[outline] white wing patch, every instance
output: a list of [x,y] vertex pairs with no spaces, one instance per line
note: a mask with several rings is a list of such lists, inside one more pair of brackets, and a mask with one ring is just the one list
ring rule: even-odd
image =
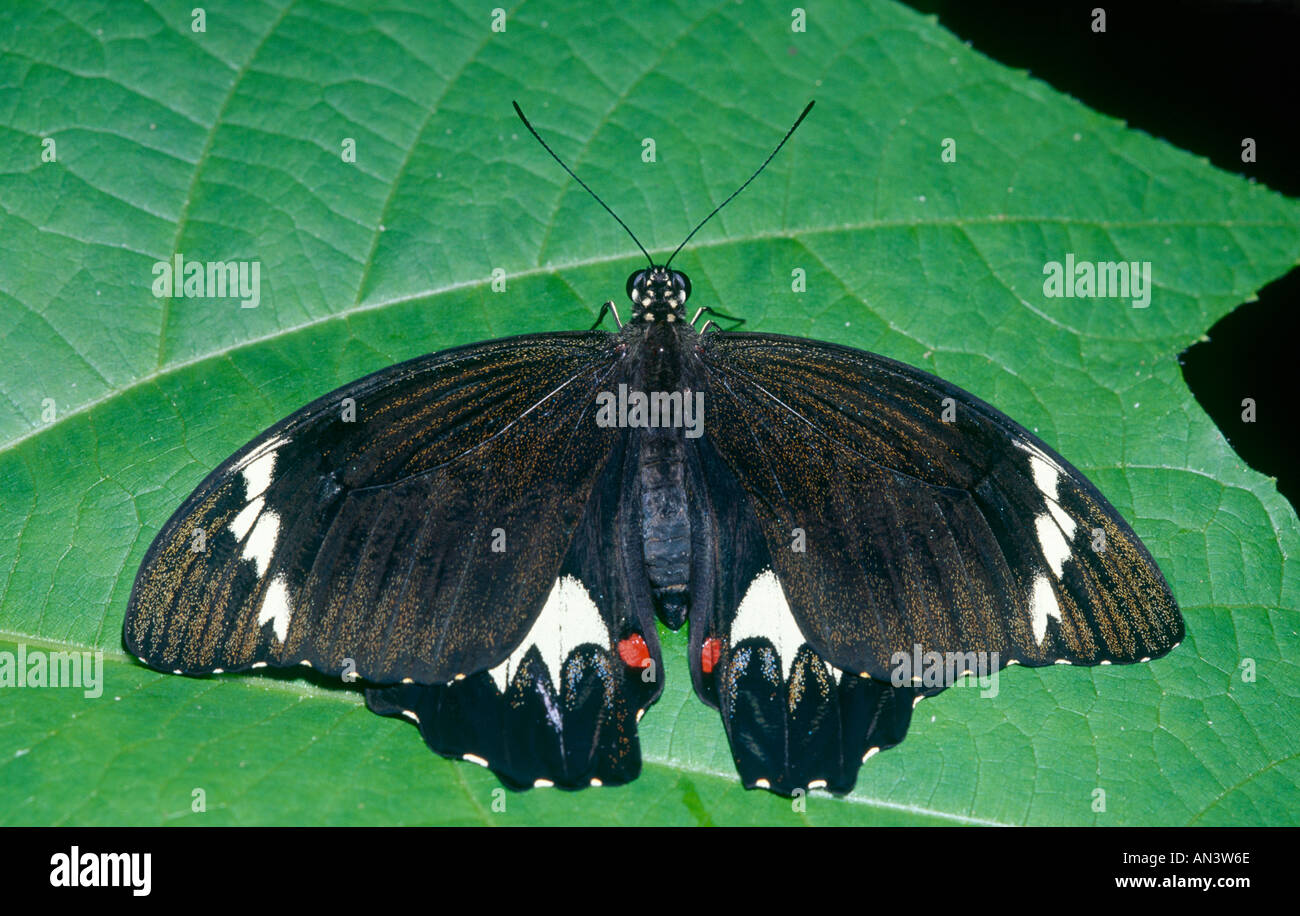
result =
[[[1070,542],[1079,526],[1059,504],[1059,483],[1064,471],[1058,463],[1036,446],[1029,443],[1017,442],[1017,447],[1028,453],[1031,473],[1035,483],[1044,498],[1047,511],[1035,517],[1035,530],[1042,553],[1051,571],[1059,580],[1062,576],[1065,562],[1073,557]],[[1047,616],[1060,620],[1060,610],[1050,583],[1044,576],[1036,578],[1030,598],[1033,627],[1036,638],[1040,644],[1045,634]]]
[[271,621],[276,637],[281,643],[285,642],[292,615],[292,610],[285,578],[278,574],[267,586],[257,620],[259,626]]
[[245,542],[242,559],[252,559],[256,563],[258,578],[265,576],[274,552],[280,525],[279,516],[274,512],[264,512],[265,502],[264,494],[272,482],[278,449],[288,440],[282,436],[275,436],[265,442],[243,459],[237,467],[244,480],[246,499],[250,501],[227,526],[237,541]]
[[1058,463],[1034,444],[1026,442],[1015,442],[1016,446],[1029,454],[1031,471],[1036,485],[1043,494],[1050,500],[1054,502],[1059,501],[1058,482],[1064,472]]
[[1077,526],[1076,522],[1060,507],[1058,503],[1049,499],[1047,505],[1050,514],[1062,531],[1067,540],[1072,539]]
[[265,442],[243,459],[238,466],[245,482],[246,498],[252,500],[264,493],[272,481],[278,449],[288,441],[284,436],[275,436]]
[[[770,642],[781,661],[784,679],[789,682],[796,657],[800,649],[807,641],[794,618],[777,576],[771,568],[765,568],[752,581],[743,598],[732,623],[729,641],[732,647],[749,638],[759,638]],[[823,660],[829,673],[839,682],[844,672]]]
[[250,502],[229,524],[228,528],[233,534],[237,541],[243,541],[245,537],[260,514],[265,501],[259,497]]
[[1061,618],[1059,605],[1056,598],[1050,581],[1046,575],[1040,575],[1035,578],[1030,597],[1031,622],[1035,640],[1041,644],[1046,634],[1047,622],[1049,616],[1060,622]]
[[1061,577],[1065,561],[1071,557],[1071,549],[1058,523],[1051,514],[1045,513],[1035,517],[1035,528],[1041,549],[1048,564],[1057,578]]
[[585,586],[572,575],[557,578],[541,612],[526,636],[508,658],[488,672],[500,691],[505,692],[513,674],[529,650],[535,645],[550,675],[552,687],[559,691],[563,662],[572,651],[585,644],[594,644],[606,652],[610,647],[610,635],[604,620]]
[[275,550],[280,524],[278,515],[273,511],[267,510],[262,512],[247,539],[242,554],[242,559],[251,559],[256,563],[258,578],[265,576]]

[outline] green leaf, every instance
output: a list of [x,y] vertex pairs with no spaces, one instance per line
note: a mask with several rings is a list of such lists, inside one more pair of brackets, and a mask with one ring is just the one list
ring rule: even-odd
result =
[[[789,8],[771,2],[516,5],[499,33],[483,5],[273,3],[207,6],[207,32],[192,33],[189,4],[85,3],[75,16],[25,2],[0,11],[0,650],[103,650],[103,696],[72,689],[5,688],[0,705],[0,822],[12,824],[191,823],[706,823],[1297,824],[1300,769],[1298,518],[1270,481],[1245,468],[1185,388],[1175,357],[1222,315],[1298,263],[1300,208],[976,54],[930,20],[884,1],[811,8],[806,33],[792,33]],[[748,318],[748,327],[843,342],[914,363],[967,388],[1033,428],[1090,476],[1136,528],[1163,568],[1187,616],[1188,640],[1164,660],[1127,668],[1008,670],[996,698],[957,688],[919,706],[907,741],[867,763],[850,798],[814,794],[800,813],[786,800],[740,788],[717,715],[691,696],[682,634],[664,634],[668,689],[641,723],[645,773],[625,789],[507,794],[502,814],[491,773],[430,755],[411,726],[369,715],[355,690],[291,676],[170,677],[143,669],[120,648],[122,615],[137,566],[160,525],[209,469],[273,421],[335,386],[403,358],[490,336],[585,327],[639,261],[629,240],[520,128],[509,103],[517,98],[548,139],[656,252],[667,252],[758,164],[810,96],[818,107],[764,176],[709,225],[677,262],[694,279],[694,300]],[[1070,253],[1085,261],[1151,261],[1155,291],[1145,310],[1118,299],[1045,298],[1042,267]],[[153,265],[178,253],[199,260],[257,259],[262,303],[152,296]],[[791,292],[793,269],[807,270],[807,293]],[[940,161],[943,138],[956,140],[957,162]],[[357,162],[340,157],[345,137],[356,139]],[[657,162],[641,161],[645,137],[655,139]],[[55,140],[57,161],[42,161],[42,138]],[[504,294],[489,287],[496,268],[508,278]]]

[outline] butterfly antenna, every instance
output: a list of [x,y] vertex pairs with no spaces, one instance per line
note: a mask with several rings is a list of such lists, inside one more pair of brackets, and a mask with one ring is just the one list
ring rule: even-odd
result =
[[652,258],[623,220],[580,178],[569,167],[551,148],[527,119],[517,102],[511,101],[518,116],[528,130],[539,143],[581,187],[587,191],[620,225],[628,234],[647,259],[651,267],[655,266]]
[[682,242],[665,263],[665,268],[690,240],[705,224],[742,191],[757,177],[772,160],[790,138],[814,106],[815,102],[811,100],[768,157],[748,179],[700,222]]

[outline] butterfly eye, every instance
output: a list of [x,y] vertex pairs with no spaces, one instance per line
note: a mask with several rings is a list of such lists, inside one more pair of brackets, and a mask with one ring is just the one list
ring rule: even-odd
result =
[[626,295],[630,300],[635,301],[633,294],[634,289],[644,286],[645,274],[645,270],[638,270],[629,275],[626,285]]
[[675,271],[673,273],[674,287],[684,292],[683,302],[691,296],[691,284],[689,278],[683,273]]

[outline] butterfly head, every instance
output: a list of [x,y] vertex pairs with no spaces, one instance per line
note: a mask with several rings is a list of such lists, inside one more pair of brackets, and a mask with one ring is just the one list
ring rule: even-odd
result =
[[634,306],[634,318],[645,320],[677,320],[683,316],[685,303],[691,292],[690,279],[683,273],[660,265],[634,271],[628,278],[626,288],[628,296]]

